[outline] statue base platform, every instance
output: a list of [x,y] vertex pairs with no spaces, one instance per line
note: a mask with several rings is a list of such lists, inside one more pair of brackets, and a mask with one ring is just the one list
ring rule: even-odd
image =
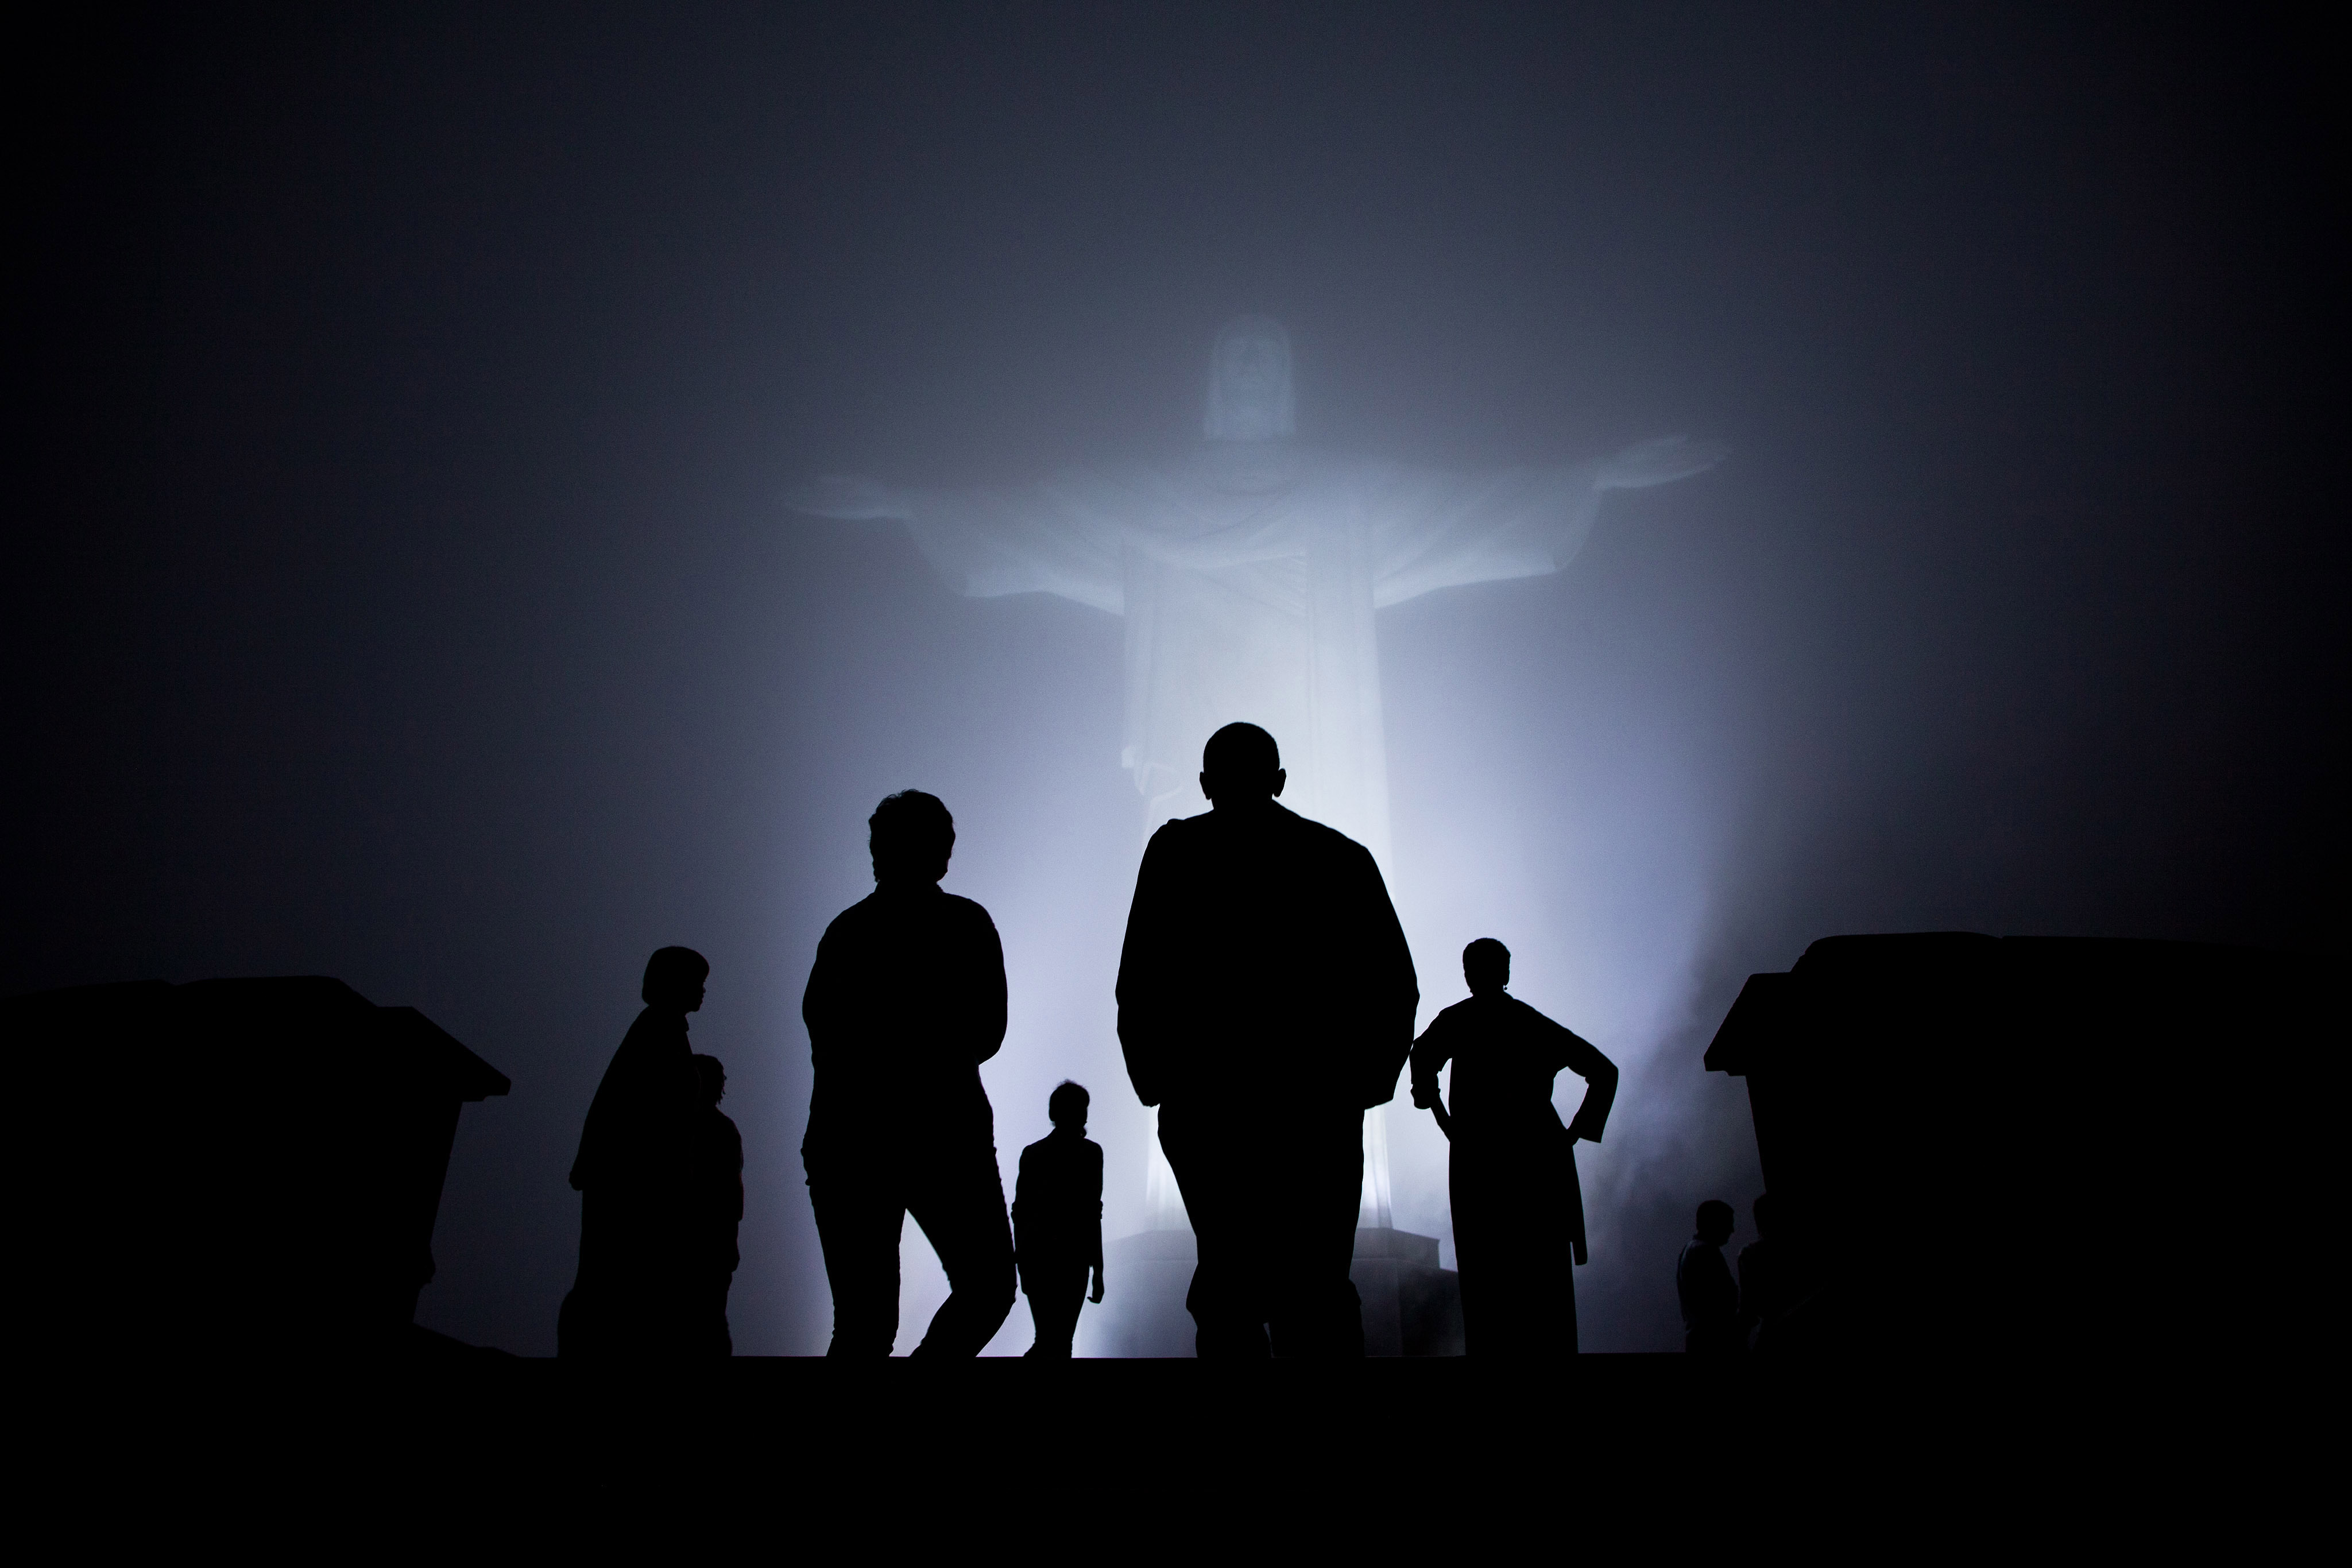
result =
[[[1088,1306],[1082,1316],[1076,1349],[1081,1357],[1179,1358],[1194,1356],[1195,1324],[1183,1305],[1197,1261],[1197,1243],[1192,1230],[1145,1231],[1111,1243],[1106,1248],[1108,1298],[1101,1307]],[[1350,1274],[1361,1301],[1367,1354],[1375,1357],[1459,1356],[1465,1352],[1459,1275],[1438,1266],[1438,1239],[1385,1228],[1359,1228]]]

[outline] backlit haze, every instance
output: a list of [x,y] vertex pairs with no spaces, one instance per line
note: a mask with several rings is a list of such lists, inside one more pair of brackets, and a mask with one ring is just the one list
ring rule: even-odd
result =
[[[958,819],[949,889],[986,904],[1005,939],[1013,1024],[986,1078],[1006,1177],[1063,1077],[1090,1087],[1112,1239],[1142,1226],[1147,1120],[1119,1067],[1111,988],[1144,821],[1122,749],[1122,622],[1066,598],[957,596],[898,524],[797,516],[782,497],[819,474],[976,490],[1193,450],[1214,333],[1244,312],[1279,319],[1292,341],[1300,447],[1461,471],[1583,462],[1677,432],[1728,444],[1711,472],[1609,497],[1564,573],[1444,589],[1378,612],[1393,886],[1430,1015],[1462,997],[1461,946],[1492,935],[1514,950],[1514,993],[1594,1040],[1626,1071],[1605,1145],[1580,1150],[1593,1260],[1577,1280],[1587,1350],[1678,1346],[1671,1269],[1696,1201],[1761,1190],[1743,1090],[1698,1062],[1739,981],[1834,932],[1942,929],[2192,938],[2342,951],[2342,881],[2341,184],[2306,37],[2234,12],[2200,26],[2040,8],[1109,8],[1013,5],[521,14],[412,5],[301,19],[225,12],[53,41],[65,116],[35,148],[16,308],[19,441],[5,622],[13,722],[0,994],[100,980],[320,972],[426,1013],[515,1081],[461,1121],[420,1321],[467,1340],[545,1354],[576,1257],[571,1154],[654,946],[690,944],[714,966],[694,1040],[727,1061],[750,1191],[731,1321],[740,1353],[821,1351],[830,1309],[797,1153],[810,1082],[798,1000],[824,924],[870,889],[864,819],[887,791],[930,789]],[[1402,1093],[1390,1119],[1396,1224],[1447,1239],[1443,1140]],[[911,1345],[945,1285],[910,1226],[899,1345]],[[2031,1077],[1990,1045],[1951,1085],[1998,1108]],[[1965,1217],[1935,1216],[1923,1245],[1975,1246]],[[1026,1348],[1025,1304],[992,1348]]]

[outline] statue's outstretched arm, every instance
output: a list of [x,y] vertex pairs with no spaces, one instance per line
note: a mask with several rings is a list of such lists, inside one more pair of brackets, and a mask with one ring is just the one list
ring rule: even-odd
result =
[[851,476],[828,476],[788,486],[782,499],[788,509],[806,514],[847,520],[911,519],[915,514],[915,503],[911,494],[871,478]]
[[1726,443],[1675,435],[1638,443],[1601,462],[1593,483],[1598,489],[1648,487],[1675,481],[1709,469],[1723,460],[1731,450]]

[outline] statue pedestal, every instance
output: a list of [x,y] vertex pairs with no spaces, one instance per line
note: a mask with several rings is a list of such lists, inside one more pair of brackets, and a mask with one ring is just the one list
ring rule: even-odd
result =
[[[1188,1228],[1147,1231],[1115,1241],[1107,1247],[1107,1300],[1101,1307],[1087,1306],[1078,1329],[1077,1354],[1097,1357],[1192,1357],[1195,1326],[1183,1303],[1197,1260],[1196,1239]],[[1463,1354],[1464,1338],[1458,1274],[1438,1267],[1438,1239],[1385,1228],[1360,1228],[1350,1275],[1360,1297],[1367,1353],[1370,1356],[1440,1356]]]

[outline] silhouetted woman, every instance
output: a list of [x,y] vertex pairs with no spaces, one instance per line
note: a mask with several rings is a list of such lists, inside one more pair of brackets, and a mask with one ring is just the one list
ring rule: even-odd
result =
[[[1441,1012],[1412,1050],[1412,1090],[1415,1104],[1433,1111],[1451,1141],[1449,1186],[1464,1309],[1466,1352],[1473,1356],[1536,1359],[1576,1354],[1578,1343],[1572,1270],[1587,1259],[1586,1230],[1572,1145],[1579,1140],[1601,1141],[1618,1083],[1618,1069],[1590,1042],[1507,993],[1511,956],[1501,942],[1483,937],[1465,948],[1462,966],[1473,997]],[[1573,1120],[1564,1126],[1552,1103],[1554,1077],[1563,1068],[1587,1080],[1587,1093]],[[1438,1072],[1452,1062],[1451,1112],[1439,1096]]]
[[640,1358],[709,1354],[709,1335],[695,1333],[699,1279],[690,1217],[700,1191],[702,1134],[710,1107],[688,1041],[687,1015],[701,1007],[709,965],[691,948],[670,946],[653,954],[641,989],[646,1007],[628,1030],[593,1100],[570,1181],[583,1196],[579,1270],[559,1316],[559,1354],[568,1357]]

